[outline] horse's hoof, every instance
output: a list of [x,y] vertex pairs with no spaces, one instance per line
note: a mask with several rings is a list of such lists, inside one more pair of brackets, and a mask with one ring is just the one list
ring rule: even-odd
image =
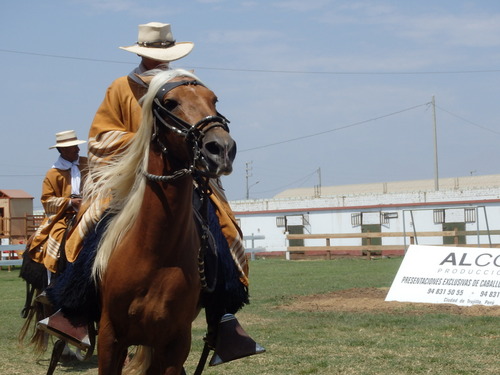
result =
[[66,354],[62,354],[60,358],[60,361],[64,363],[79,361],[80,361],[76,353],[72,352],[70,352]]

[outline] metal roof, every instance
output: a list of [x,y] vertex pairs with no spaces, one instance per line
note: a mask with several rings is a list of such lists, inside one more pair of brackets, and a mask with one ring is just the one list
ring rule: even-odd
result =
[[[433,179],[427,180],[412,180],[391,182],[330,186],[322,186],[319,196],[323,197],[359,194],[375,194],[417,192],[435,191],[435,183]],[[463,177],[445,178],[439,178],[439,190],[467,190],[481,188],[500,188],[500,174],[494,175],[470,176]],[[313,187],[288,189],[274,196],[276,199],[285,198],[310,197],[318,196],[317,192],[317,188]]]

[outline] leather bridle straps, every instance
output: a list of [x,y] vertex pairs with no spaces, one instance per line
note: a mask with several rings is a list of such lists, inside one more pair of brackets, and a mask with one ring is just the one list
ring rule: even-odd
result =
[[[183,80],[185,81],[169,82],[165,83],[158,91],[155,96],[154,101],[153,112],[155,116],[164,126],[177,133],[185,136],[194,131],[195,129],[202,133],[214,127],[222,127],[225,131],[229,132],[228,123],[230,122],[224,116],[217,112],[217,115],[208,116],[193,124],[188,123],[174,114],[169,110],[163,106],[162,102],[165,95],[174,88],[184,85],[199,85],[206,87],[200,82],[196,80]],[[164,117],[168,118],[172,123],[165,121]]]

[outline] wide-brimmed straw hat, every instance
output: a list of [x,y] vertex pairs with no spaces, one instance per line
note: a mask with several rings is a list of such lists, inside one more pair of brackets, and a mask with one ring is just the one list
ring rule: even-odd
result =
[[119,47],[119,48],[156,61],[167,62],[177,60],[189,54],[194,47],[194,43],[190,42],[176,42],[172,33],[170,24],[155,22],[150,22],[150,23],[139,25],[138,39],[136,44],[128,47]]
[[67,130],[69,131],[64,131],[56,133],[56,144],[48,148],[51,149],[59,147],[67,147],[74,146],[79,144],[86,143],[86,141],[84,140],[78,140],[76,133],[74,130]]

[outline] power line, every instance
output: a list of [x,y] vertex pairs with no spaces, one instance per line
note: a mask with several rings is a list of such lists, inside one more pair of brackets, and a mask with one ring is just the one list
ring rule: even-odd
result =
[[[191,66],[192,69],[243,72],[266,73],[295,74],[335,75],[442,75],[465,74],[477,74],[500,73],[500,69],[468,70],[434,71],[423,71],[393,72],[359,71],[348,72],[344,71],[317,71],[293,70],[252,69],[232,68],[217,67],[197,66]],[[130,62],[111,60],[81,57],[58,55],[14,50],[4,49],[0,49],[0,52],[53,58],[79,60],[85,61],[111,63],[134,65],[137,64],[134,62]]]
[[307,181],[310,177],[318,173],[316,169],[315,171],[308,174],[298,179],[281,186],[266,190],[262,191],[255,192],[255,194],[263,194],[276,191],[280,191],[284,189],[293,185],[295,185],[300,182],[302,184],[301,185]]
[[256,150],[296,141],[305,139],[341,130],[375,121],[392,116],[408,111],[424,106],[431,104],[428,101],[427,103],[421,104],[411,107],[394,112],[362,121],[332,129],[312,134],[302,136],[268,144],[238,151],[243,152]]
[[474,70],[466,71],[468,70],[446,71],[423,71],[419,72],[415,71],[405,72],[364,72],[359,71],[357,72],[333,71],[311,71],[289,70],[276,70],[254,69],[219,68],[213,67],[200,67],[192,66],[193,69],[215,70],[224,71],[246,72],[269,73],[298,74],[307,74],[330,75],[419,75],[460,74],[490,73],[499,73],[500,69],[482,70]]
[[43,177],[46,175],[42,175],[36,174],[38,175],[21,174],[11,174],[13,175],[5,174],[7,175],[2,174],[0,177]]
[[500,132],[486,127],[473,122],[464,118],[445,109],[437,105],[436,106],[436,107],[444,112],[448,113],[448,114],[465,122],[477,127],[495,134],[500,134]]
[[121,61],[107,60],[90,58],[80,57],[65,56],[61,55],[46,54],[29,52],[21,51],[10,50],[0,49],[0,52],[29,55],[34,56],[46,57],[64,59],[80,60],[87,61],[98,62],[115,63],[122,64],[137,65],[137,63],[127,62]]

